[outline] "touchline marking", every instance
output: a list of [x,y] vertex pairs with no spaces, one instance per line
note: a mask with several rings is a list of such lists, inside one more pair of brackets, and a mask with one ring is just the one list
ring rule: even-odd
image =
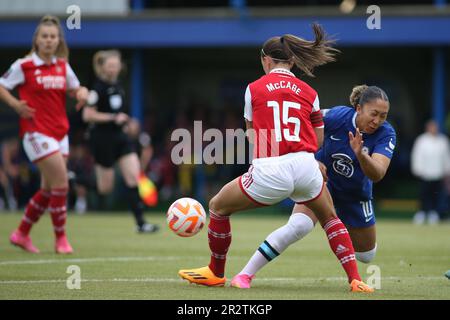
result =
[[[85,258],[54,259],[47,259],[25,260],[12,260],[0,261],[0,266],[19,265],[28,265],[51,264],[78,263],[86,263],[109,262],[151,261],[156,261],[197,260],[204,259],[204,257],[196,256],[191,257],[169,256],[145,256],[147,257],[139,256],[134,257],[107,257]],[[432,258],[436,260],[448,260],[449,256],[438,257],[430,256],[416,256],[414,260],[421,259],[427,260]],[[400,259],[400,262],[407,263],[404,257],[395,255],[391,255],[393,256],[388,256],[392,259]],[[248,257],[244,256],[233,256],[232,259],[248,259]]]
[[[193,260],[197,260],[204,259],[204,257],[197,256],[193,257],[167,256],[149,256],[145,257],[139,256],[134,257],[107,257],[85,258],[54,259],[47,259],[25,260],[14,260],[0,261],[0,266],[17,265],[28,265],[51,264],[78,263],[88,263],[107,262],[111,262],[150,261],[160,261]],[[247,259],[247,257],[243,256],[236,256],[232,259]]]
[[[81,282],[105,283],[114,282],[140,282],[144,283],[159,282],[185,282],[180,278],[114,278],[110,279],[81,279]],[[256,282],[294,282],[299,283],[324,281],[346,281],[348,278],[340,277],[329,277],[325,278],[261,278],[253,280]],[[66,283],[67,279],[44,279],[42,280],[0,280],[0,285],[36,284],[47,284]],[[424,277],[420,277],[383,277],[380,279],[384,281],[413,280],[421,279],[424,280],[442,280],[443,277],[432,276]]]
[[[73,263],[84,263],[107,262],[119,262],[142,261],[159,261],[182,260],[186,260],[186,257],[166,256],[167,257],[155,256],[150,256],[146,257],[113,257],[91,258],[52,259],[26,260],[20,260],[0,261],[0,266],[11,265],[23,265],[46,264],[50,264]],[[202,257],[194,258],[195,259],[199,259]]]
[[[112,279],[81,279],[80,282],[175,282],[182,281],[182,279],[168,278],[114,278]],[[55,283],[66,283],[67,279],[48,279],[46,280],[8,280],[0,281],[0,285],[3,284],[41,284],[50,283],[48,284]]]

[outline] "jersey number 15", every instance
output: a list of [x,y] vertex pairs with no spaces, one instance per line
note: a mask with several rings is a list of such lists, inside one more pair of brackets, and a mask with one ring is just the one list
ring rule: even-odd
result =
[[294,124],[294,131],[291,136],[289,128],[284,128],[283,129],[283,136],[286,141],[291,141],[300,142],[300,119],[296,117],[289,117],[289,109],[291,108],[299,110],[302,106],[298,103],[287,101],[283,101],[282,108],[283,112],[282,119],[280,116],[280,104],[276,101],[268,101],[267,104],[268,107],[273,108],[273,112],[274,126],[276,141],[278,142],[282,141],[281,120],[285,127],[289,124]]

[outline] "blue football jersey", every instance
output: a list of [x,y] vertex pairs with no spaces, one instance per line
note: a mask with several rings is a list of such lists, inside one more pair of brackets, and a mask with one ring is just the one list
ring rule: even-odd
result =
[[[323,110],[324,116],[325,129],[324,142],[322,147],[316,154],[316,158],[327,166],[327,174],[329,179],[327,184],[334,198],[346,201],[363,201],[372,199],[372,190],[373,182],[369,178],[365,176],[351,147],[349,141],[348,132],[351,131],[354,135],[356,131],[355,119],[357,114],[354,108],[345,106],[337,106],[327,110]],[[392,158],[396,143],[396,133],[392,126],[386,121],[372,134],[367,134],[363,133],[363,146],[371,156],[374,153],[382,154],[389,158]]]

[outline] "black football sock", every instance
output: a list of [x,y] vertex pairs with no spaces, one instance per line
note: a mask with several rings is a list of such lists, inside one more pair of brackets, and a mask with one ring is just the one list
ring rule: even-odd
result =
[[143,204],[139,195],[138,188],[136,187],[130,187],[132,188],[128,188],[128,197],[130,209],[135,217],[136,223],[139,227],[146,223],[144,218],[143,211]]
[[98,210],[101,211],[106,211],[107,209],[107,199],[108,195],[106,194],[98,194]]

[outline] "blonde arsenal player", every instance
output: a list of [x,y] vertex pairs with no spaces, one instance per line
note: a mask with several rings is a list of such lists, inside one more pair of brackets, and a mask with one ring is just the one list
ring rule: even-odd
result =
[[[57,17],[45,16],[41,20],[37,27],[33,36],[31,53],[27,56],[13,63],[11,67],[0,79],[0,98],[20,115],[20,133],[25,151],[30,161],[36,164],[41,174],[41,188],[30,199],[19,227],[10,235],[10,242],[29,252],[38,253],[39,251],[33,244],[29,235],[31,229],[45,211],[49,208],[56,238],[55,245],[55,252],[63,254],[73,253],[73,249],[67,239],[65,230],[66,218],[66,202],[68,183],[66,160],[69,153],[68,131],[69,127],[66,111],[66,95],[68,94],[78,101],[76,108],[80,109],[86,102],[88,95],[88,90],[81,86],[74,72],[68,62],[68,50],[60,23]],[[10,93],[16,86],[18,88],[19,100]]]

